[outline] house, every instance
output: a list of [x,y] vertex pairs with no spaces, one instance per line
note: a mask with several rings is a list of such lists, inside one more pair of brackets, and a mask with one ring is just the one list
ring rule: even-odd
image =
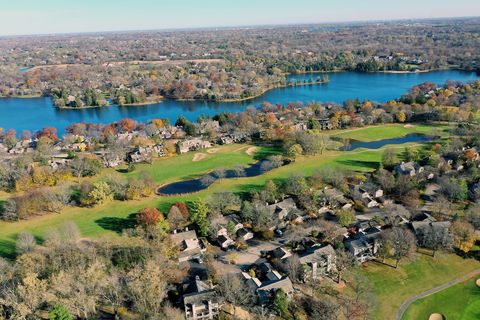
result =
[[49,166],[54,170],[56,170],[62,167],[65,167],[69,165],[72,161],[71,159],[54,159],[48,161]]
[[202,320],[213,319],[218,316],[221,306],[219,297],[212,284],[211,281],[201,281],[198,276],[196,279],[186,286],[184,295],[183,296],[183,302],[185,313],[185,318],[188,320]]
[[177,233],[176,231],[170,235],[170,239],[173,244],[174,245],[179,247],[178,261],[183,262],[191,260],[198,259],[206,249],[204,245],[200,241],[197,237],[195,230],[186,231]]
[[363,262],[374,259],[378,251],[380,244],[380,238],[383,231],[378,227],[369,227],[360,231],[348,236],[344,243],[347,250],[351,252],[359,262],[363,263]]
[[252,239],[254,236],[254,234],[247,229],[243,227],[239,229],[238,229],[236,233],[237,237],[237,239],[242,239],[240,240],[246,241]]
[[320,119],[316,119],[319,123],[321,127],[321,130],[328,130],[332,129],[331,122],[330,124],[330,119],[326,118],[322,118]]
[[413,177],[414,176],[424,171],[424,168],[422,167],[417,163],[413,161],[407,162],[402,161],[402,163],[401,164],[396,166],[395,168],[395,172],[399,174],[408,175]]
[[254,275],[244,272],[242,272],[243,277],[245,278],[248,286],[255,291],[258,297],[258,303],[263,304],[270,302],[274,297],[276,292],[281,289],[285,293],[290,300],[293,296],[294,291],[292,281],[287,277],[283,277],[280,273],[273,269],[269,263],[261,263],[260,265],[256,266]]
[[267,206],[267,210],[269,210],[278,220],[283,221],[291,211],[297,209],[295,202],[292,198],[287,198],[282,201]]
[[235,241],[231,239],[228,235],[219,235],[217,238],[217,242],[220,246],[223,249],[227,249],[235,244]]
[[332,208],[342,207],[343,208],[349,204],[350,204],[349,200],[346,198],[342,192],[334,188],[326,188],[324,189],[319,191],[318,195],[321,200],[323,206],[328,206]]
[[246,141],[248,136],[244,133],[229,133],[223,135],[218,139],[218,143],[224,145],[235,143],[242,143]]
[[267,254],[270,258],[274,259],[283,260],[288,258],[292,256],[292,253],[287,249],[283,247],[277,247],[277,248],[268,252]]
[[210,142],[199,138],[195,138],[186,140],[177,143],[177,152],[181,154],[191,151],[194,151],[207,148],[211,148],[212,146]]
[[122,159],[120,157],[116,156],[108,156],[106,155],[102,157],[102,159],[103,163],[106,168],[114,168],[118,166],[122,163]]
[[304,252],[300,254],[299,259],[304,268],[304,279],[316,279],[320,276],[328,276],[335,268],[335,264],[336,256],[335,251],[329,243],[328,245],[316,245],[311,247]]

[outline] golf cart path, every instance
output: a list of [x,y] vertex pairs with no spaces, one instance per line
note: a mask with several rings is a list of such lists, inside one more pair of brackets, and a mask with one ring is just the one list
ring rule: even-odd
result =
[[411,304],[420,299],[448,288],[454,285],[468,280],[480,274],[480,269],[477,269],[463,276],[456,279],[450,281],[444,284],[421,293],[410,298],[402,304],[396,316],[396,320],[401,320],[405,312]]

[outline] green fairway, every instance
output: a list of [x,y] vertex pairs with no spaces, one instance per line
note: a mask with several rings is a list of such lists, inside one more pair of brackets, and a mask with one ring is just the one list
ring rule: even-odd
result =
[[332,133],[332,137],[350,139],[368,142],[384,139],[388,139],[400,137],[413,133],[426,134],[437,134],[442,135],[447,127],[443,125],[414,125],[414,126],[398,124],[387,124],[389,125],[374,126],[344,130]]
[[[188,201],[206,197],[215,192],[223,192],[228,191],[242,193],[261,187],[269,180],[283,180],[293,173],[301,173],[308,176],[323,167],[344,168],[357,171],[372,171],[378,167],[384,148],[376,150],[360,149],[351,152],[333,151],[328,151],[321,155],[300,157],[294,162],[288,165],[268,172],[260,176],[230,179],[223,179],[216,182],[207,189],[191,195],[169,197],[153,196],[142,200],[125,202],[113,201],[91,208],[69,207],[59,214],[51,214],[27,220],[12,223],[0,222],[0,256],[13,258],[15,254],[15,239],[19,233],[26,230],[31,232],[40,239],[49,228],[56,227],[67,221],[74,221],[79,227],[84,236],[89,237],[112,236],[120,233],[126,228],[132,226],[132,215],[143,207],[154,206],[167,211],[170,205],[179,201]],[[259,147],[253,157],[245,152],[252,146],[235,144],[217,147],[217,153],[210,153],[205,150],[201,152],[206,156],[200,161],[192,161],[196,153],[189,153],[167,159],[158,160],[151,164],[137,165],[135,171],[122,174],[128,176],[137,176],[142,170],[150,173],[158,185],[162,184],[196,177],[219,167],[230,168],[238,164],[246,166],[253,163],[258,159],[278,151],[274,149]],[[393,146],[400,154],[406,146],[414,147],[419,145],[411,144]],[[372,130],[368,127],[355,131],[359,133],[363,130]],[[110,168],[106,173],[114,171]]]
[[475,283],[476,277],[465,282],[457,284],[449,288],[437,293],[414,302],[407,310],[402,319],[404,320],[417,319],[427,319],[433,313],[441,313],[449,320],[473,320],[480,319],[480,289]]
[[[453,254],[448,254],[440,253],[434,258],[420,254],[415,254],[411,262],[402,262],[397,270],[393,268],[379,263],[369,262],[361,271],[372,283],[377,298],[378,304],[374,313],[375,319],[382,320],[394,319],[402,303],[411,297],[464,275],[479,267],[478,261],[471,259],[465,259]],[[428,316],[423,318],[424,313],[407,313],[411,316],[403,318],[410,320],[428,320]],[[447,315],[447,319],[479,319],[477,318],[453,318]],[[470,295],[464,292],[463,299],[467,300]],[[434,311],[439,312],[441,305],[440,303]],[[452,303],[451,308],[456,306]],[[436,302],[432,302],[433,307]],[[449,310],[445,308],[445,313]]]

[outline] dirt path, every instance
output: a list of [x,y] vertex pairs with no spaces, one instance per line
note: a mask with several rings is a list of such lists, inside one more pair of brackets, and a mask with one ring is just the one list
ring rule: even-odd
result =
[[396,316],[396,320],[402,320],[403,315],[411,304],[420,299],[438,292],[446,289],[454,285],[468,280],[480,274],[480,269],[477,269],[459,278],[450,281],[444,284],[421,293],[410,298],[402,304]]

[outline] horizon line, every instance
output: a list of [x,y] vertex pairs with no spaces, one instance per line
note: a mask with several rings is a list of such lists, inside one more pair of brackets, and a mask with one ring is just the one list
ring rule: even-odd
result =
[[447,16],[431,17],[409,18],[381,19],[349,20],[326,22],[297,22],[274,24],[255,24],[247,25],[247,24],[216,26],[181,27],[142,29],[122,29],[110,30],[88,31],[57,32],[49,33],[10,34],[0,35],[0,38],[32,37],[36,36],[40,37],[57,36],[100,34],[126,33],[149,32],[170,32],[196,30],[201,31],[223,29],[250,28],[286,27],[291,26],[333,25],[350,24],[358,23],[363,24],[385,22],[419,21],[449,20],[453,20],[457,19],[462,20],[476,18],[480,18],[480,14],[475,16]]

